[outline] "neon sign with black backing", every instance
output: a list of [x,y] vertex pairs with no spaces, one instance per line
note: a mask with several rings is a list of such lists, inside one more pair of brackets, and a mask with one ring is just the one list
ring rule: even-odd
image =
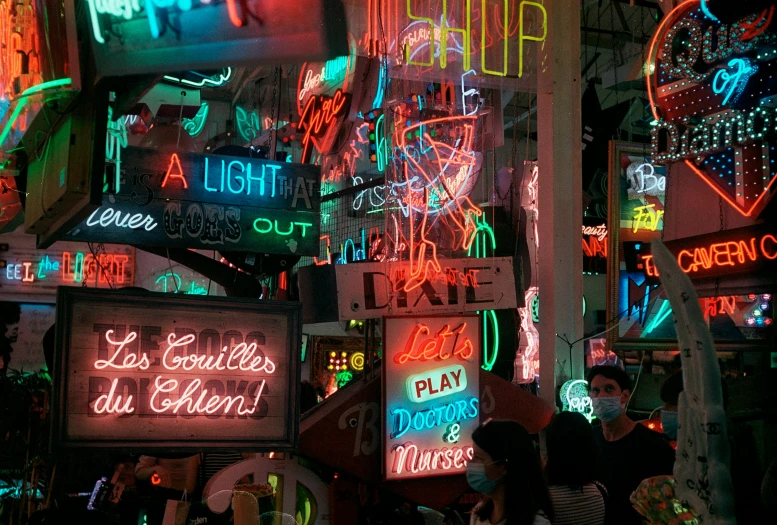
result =
[[318,255],[320,196],[319,184],[320,168],[316,166],[284,163],[251,158],[164,152],[128,146],[123,152],[120,189],[118,193],[103,195],[103,205],[67,234],[67,240],[123,243],[165,247],[258,251],[265,253]]
[[725,201],[744,216],[758,216],[774,194],[774,182],[777,178],[777,157],[771,145],[777,138],[777,110],[768,102],[777,92],[771,79],[777,70],[777,24],[774,5],[750,14],[734,23],[724,23],[708,14],[704,2],[692,0],[683,3],[665,16],[651,43],[648,65],[647,86],[654,120],[652,132],[651,159],[656,164],[683,162]]

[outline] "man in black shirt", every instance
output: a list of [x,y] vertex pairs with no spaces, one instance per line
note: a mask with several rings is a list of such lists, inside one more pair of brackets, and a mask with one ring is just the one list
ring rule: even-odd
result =
[[607,521],[612,524],[627,525],[642,523],[642,518],[633,508],[629,499],[632,492],[637,489],[642,480],[657,475],[672,475],[675,453],[661,435],[633,421],[626,415],[625,407],[631,395],[632,386],[628,375],[618,367],[606,366],[596,366],[589,372],[588,379],[594,414],[603,424],[594,430],[599,452],[599,466],[600,480],[608,490]]

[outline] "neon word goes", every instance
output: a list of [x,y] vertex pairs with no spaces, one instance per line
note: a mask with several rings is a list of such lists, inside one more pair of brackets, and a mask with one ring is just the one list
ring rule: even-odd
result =
[[463,391],[467,388],[467,381],[465,369],[460,365],[451,366],[425,372],[410,376],[407,380],[406,385],[408,398],[413,402],[419,403],[443,397]]

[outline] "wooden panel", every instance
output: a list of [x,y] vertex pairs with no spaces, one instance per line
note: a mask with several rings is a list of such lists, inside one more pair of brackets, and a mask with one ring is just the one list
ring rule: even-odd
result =
[[428,280],[411,292],[392,292],[402,288],[402,274],[409,274],[409,262],[386,263],[368,263],[336,265],[339,320],[379,318],[385,314],[450,313],[506,309],[517,306],[511,257],[475,259],[449,259],[441,261],[442,271],[437,273],[434,279]]
[[244,450],[290,450],[295,446],[298,432],[298,409],[297,396],[300,329],[300,305],[294,303],[245,301],[166,294],[132,293],[61,288],[58,297],[56,395],[57,415],[53,441],[60,446],[104,446],[126,448],[238,448]]

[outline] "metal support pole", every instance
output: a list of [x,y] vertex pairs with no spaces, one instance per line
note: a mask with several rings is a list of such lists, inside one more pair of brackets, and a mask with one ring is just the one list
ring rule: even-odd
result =
[[538,207],[540,324],[540,397],[555,405],[557,386],[569,377],[581,378],[584,370],[583,343],[576,343],[572,349],[562,338],[573,341],[583,336],[582,301],[582,252],[581,248],[582,202],[582,148],[580,52],[580,6],[569,6],[565,0],[544,0],[543,4],[548,12],[548,35],[538,61],[538,121],[539,203]]

